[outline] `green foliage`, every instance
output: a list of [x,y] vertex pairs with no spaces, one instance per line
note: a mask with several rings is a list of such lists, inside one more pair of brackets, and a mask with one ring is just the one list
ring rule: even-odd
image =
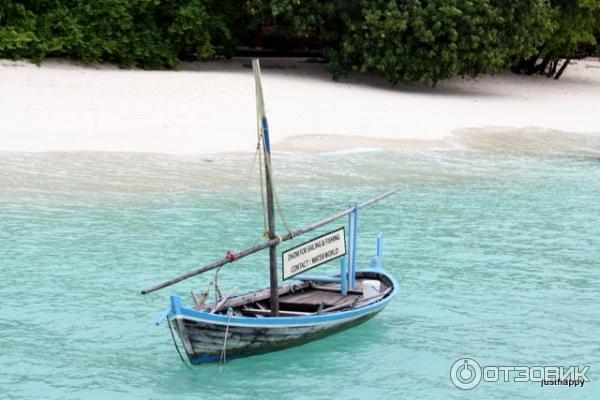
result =
[[496,0],[491,3],[499,10],[499,18],[497,22],[499,25],[499,39],[507,51],[507,63],[511,65],[525,59],[529,58],[537,53],[537,49],[542,46],[548,36],[553,32],[554,28],[551,18],[553,14],[551,9],[547,0]]
[[554,60],[569,55],[583,45],[595,46],[600,32],[600,0],[264,0],[52,0],[5,0],[0,3],[0,57],[32,59],[37,62],[48,56],[68,57],[88,62],[115,62],[125,67],[136,66],[145,68],[176,67],[180,60],[212,58],[219,55],[231,56],[236,46],[256,43],[257,38],[277,38],[278,43],[288,43],[299,38],[319,47],[327,57],[329,68],[336,77],[355,71],[372,71],[392,82],[432,83],[455,76],[475,76],[482,73],[492,73],[512,65],[536,66],[537,59]]
[[334,62],[331,67],[336,71],[342,73],[352,69],[376,71],[392,82],[402,81],[428,83],[458,75],[475,75],[479,73],[496,71],[504,65],[505,52],[498,40],[495,10],[487,2],[454,0],[434,0],[426,2],[410,0],[405,2],[385,1],[364,2],[360,18],[347,22],[349,33],[343,36],[339,47],[332,52]]
[[230,54],[234,44],[226,23],[227,17],[223,12],[219,1],[185,0],[98,0],[91,2],[85,0],[31,1],[5,1],[0,7],[0,56],[15,58],[28,58],[38,61],[47,56],[60,56],[80,59],[86,62],[99,61],[109,61],[118,63],[123,66],[138,66],[146,68],[175,67],[180,59],[209,59],[215,55],[217,46],[223,49],[224,53]]
[[530,56],[541,42],[549,27],[548,21],[549,10],[546,0],[373,0],[328,1],[264,0],[265,7],[285,21],[284,25],[297,34],[316,35],[322,40],[329,60],[329,65],[335,76],[340,76],[352,71],[375,71],[392,82],[403,81],[421,83],[430,83],[457,75],[475,76],[480,73],[495,72],[507,66],[512,60]]
[[556,0],[552,2],[552,22],[554,26],[554,32],[545,40],[543,48],[540,49],[540,58],[550,57],[552,59],[556,59],[569,56],[583,45],[596,45],[596,35],[600,34],[600,0]]
[[35,42],[36,38],[34,31],[36,23],[36,15],[20,4],[14,4],[10,2],[0,3],[0,55],[11,58],[17,58],[29,55],[28,52]]
[[[540,73],[552,77],[559,78],[575,52],[583,50],[588,52],[598,43],[596,38],[600,33],[600,0],[552,0],[548,5],[549,12],[546,21],[546,27],[540,43],[530,57],[525,56],[517,62],[513,70],[528,74]],[[558,70],[559,63],[564,57],[566,60]]]

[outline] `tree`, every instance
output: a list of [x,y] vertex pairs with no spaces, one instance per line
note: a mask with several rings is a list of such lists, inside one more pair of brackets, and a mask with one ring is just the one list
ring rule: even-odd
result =
[[224,54],[231,54],[234,42],[228,27],[232,12],[232,7],[223,7],[219,0],[97,0],[93,2],[82,0],[17,0],[4,2],[0,6],[0,56],[15,58],[29,58],[37,62],[47,56],[59,56],[80,59],[86,62],[97,61],[111,61],[126,67],[139,66],[146,68],[175,67],[181,58],[209,59],[214,56],[219,48]]
[[570,56],[583,45],[595,46],[600,30],[600,0],[239,0],[22,0],[6,0],[0,3],[0,57],[27,58],[37,62],[47,56],[62,56],[86,61],[115,62],[124,67],[175,68],[180,60],[205,59],[233,55],[236,46],[262,43],[265,38],[272,44],[309,43],[318,47],[326,57],[334,77],[340,77],[353,71],[376,73],[391,82],[432,83],[455,76],[475,76],[482,73],[494,73],[510,66],[516,71],[529,74],[540,72],[559,78],[570,59],[559,66],[559,59]]
[[[530,74],[540,73],[559,79],[576,51],[585,46],[593,47],[597,44],[596,38],[600,33],[600,0],[553,0],[551,4],[550,23],[551,27],[532,56],[523,59],[512,68],[516,72]],[[564,59],[561,67],[559,67],[560,59]]]
[[523,0],[519,1],[499,0],[413,0],[397,1],[393,0],[312,1],[282,0],[263,0],[262,7],[281,18],[282,25],[296,34],[320,36],[329,61],[329,66],[336,77],[352,71],[375,71],[391,82],[434,83],[439,80],[458,75],[474,76],[478,74],[495,72],[511,64],[512,60],[531,56],[547,28],[548,8],[545,0]]
[[34,29],[36,24],[36,15],[21,4],[9,2],[2,2],[0,5],[0,55],[14,59],[31,56],[30,50],[37,39],[34,33]]

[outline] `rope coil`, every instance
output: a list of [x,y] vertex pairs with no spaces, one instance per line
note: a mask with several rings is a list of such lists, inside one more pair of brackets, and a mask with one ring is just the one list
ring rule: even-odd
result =
[[237,258],[235,254],[230,250],[228,250],[225,257],[230,261],[234,262]]

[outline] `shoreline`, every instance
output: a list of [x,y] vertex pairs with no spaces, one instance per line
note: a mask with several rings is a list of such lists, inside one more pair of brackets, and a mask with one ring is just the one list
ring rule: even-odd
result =
[[[594,58],[575,61],[558,81],[540,76],[522,76],[509,73],[472,79],[454,79],[442,82],[435,88],[401,85],[393,86],[369,74],[350,77],[338,82],[332,81],[323,65],[288,59],[263,59],[263,85],[275,152],[322,152],[374,147],[388,149],[443,149],[456,140],[457,133],[467,130],[520,131],[526,126],[536,130],[600,133],[600,61]],[[4,91],[0,104],[0,151],[17,152],[106,151],[181,154],[203,154],[252,152],[255,144],[254,84],[248,59],[234,59],[226,61],[184,63],[179,71],[122,70],[112,65],[83,65],[60,60],[47,60],[40,67],[25,62],[0,60],[0,85]]]

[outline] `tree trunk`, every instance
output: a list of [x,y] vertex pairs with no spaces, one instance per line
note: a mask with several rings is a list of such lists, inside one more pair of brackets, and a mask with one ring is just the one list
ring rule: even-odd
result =
[[537,73],[544,74],[544,73],[546,69],[551,60],[551,59],[547,57],[545,58],[544,58],[540,64],[534,67],[530,75]]
[[554,59],[550,64],[549,69],[548,67],[547,77],[549,78],[553,77],[556,72],[559,60],[560,59]]
[[554,77],[555,80],[558,80],[563,73],[570,62],[571,61],[571,57],[568,57],[564,62],[561,67],[558,71]]

